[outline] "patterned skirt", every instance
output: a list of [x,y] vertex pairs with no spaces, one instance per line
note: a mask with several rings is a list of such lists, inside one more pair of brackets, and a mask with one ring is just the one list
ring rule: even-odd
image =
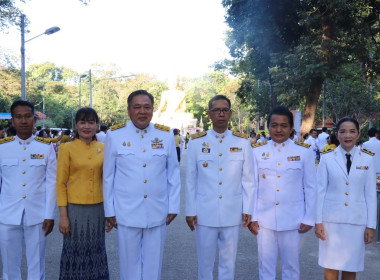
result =
[[68,215],[70,221],[71,233],[69,237],[63,237],[63,245],[60,266],[60,280],[108,280],[109,276],[106,251],[105,246],[105,223],[103,203],[87,205],[73,204],[69,203],[67,207]]

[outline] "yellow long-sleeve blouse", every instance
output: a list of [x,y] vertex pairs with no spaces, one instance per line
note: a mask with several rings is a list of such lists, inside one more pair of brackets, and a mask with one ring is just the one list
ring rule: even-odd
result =
[[89,146],[84,142],[76,138],[74,141],[66,143],[60,146],[57,163],[57,182],[56,186],[58,206],[67,206],[67,203],[80,204],[95,204],[103,202],[102,186],[103,172],[103,166],[104,144],[100,142],[92,141]]

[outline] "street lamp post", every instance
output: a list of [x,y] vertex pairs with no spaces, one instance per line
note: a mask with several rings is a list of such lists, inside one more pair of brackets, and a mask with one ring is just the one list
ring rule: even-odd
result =
[[22,100],[26,100],[26,96],[25,75],[25,43],[30,41],[42,35],[50,35],[60,31],[60,28],[55,26],[45,30],[45,32],[38,35],[26,41],[25,40],[25,15],[22,14],[21,17],[21,86]]
[[81,79],[87,76],[87,74],[82,74],[79,78],[79,110],[81,107]]

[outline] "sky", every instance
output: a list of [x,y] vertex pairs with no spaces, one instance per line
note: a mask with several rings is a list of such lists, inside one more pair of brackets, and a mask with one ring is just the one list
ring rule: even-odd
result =
[[[221,0],[91,0],[89,5],[85,6],[78,0],[27,0],[25,4],[18,4],[22,9],[31,22],[28,28],[31,32],[25,35],[25,41],[41,33],[53,26],[58,26],[61,30],[55,34],[42,36],[26,43],[26,70],[30,64],[47,62],[54,62],[57,66],[65,66],[81,73],[90,69],[93,63],[102,63],[106,65],[116,65],[121,75],[145,73],[157,76],[162,79],[173,80],[178,76],[193,77],[201,77],[204,73],[213,71],[210,67],[215,62],[229,57],[227,48],[224,43],[225,33],[228,28],[224,19],[225,11],[221,4]],[[8,34],[0,33],[0,46],[17,55],[20,53],[21,37],[19,28],[10,28]]]

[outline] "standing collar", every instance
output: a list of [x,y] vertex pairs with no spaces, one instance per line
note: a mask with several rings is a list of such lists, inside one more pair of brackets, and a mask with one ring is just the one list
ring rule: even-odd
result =
[[217,133],[215,130],[211,129],[209,131],[212,136],[216,138],[223,138],[221,139],[225,138],[231,134],[231,131],[227,129],[223,132],[225,133]]
[[31,137],[27,138],[29,139],[24,140],[20,138],[16,135],[17,136],[14,136],[17,143],[25,145],[25,144],[28,145],[33,141],[35,136],[31,135]]
[[269,140],[269,144],[272,146],[277,147],[284,147],[288,146],[292,143],[294,142],[289,138],[287,140],[281,143],[277,143],[274,141],[273,140]]
[[137,133],[142,134],[147,133],[152,130],[153,126],[154,125],[150,122],[148,126],[146,128],[142,129],[137,128],[133,123],[131,120],[130,122],[128,122],[127,126],[128,126]]

